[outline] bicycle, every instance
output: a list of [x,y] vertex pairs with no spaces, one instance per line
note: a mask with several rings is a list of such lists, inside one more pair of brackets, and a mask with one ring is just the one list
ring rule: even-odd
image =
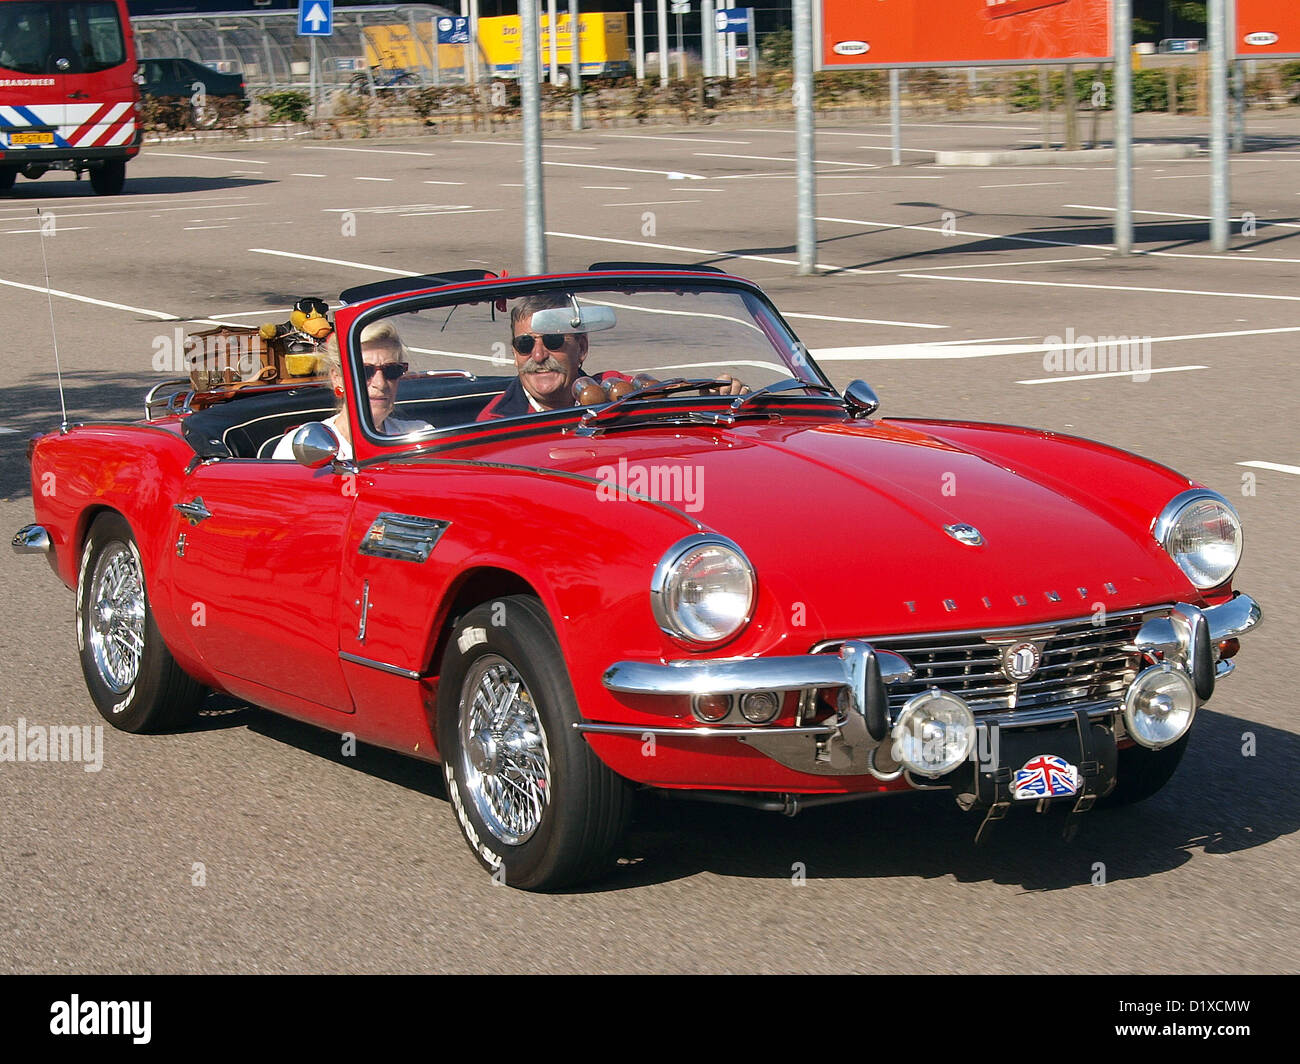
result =
[[364,72],[355,74],[349,82],[348,91],[360,95],[368,95],[384,91],[399,91],[420,88],[423,83],[419,75],[409,70],[399,67],[385,67],[381,64],[370,67],[369,76]]

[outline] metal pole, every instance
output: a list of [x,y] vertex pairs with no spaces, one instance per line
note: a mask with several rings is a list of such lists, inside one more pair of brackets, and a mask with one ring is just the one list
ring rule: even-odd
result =
[[644,28],[644,9],[643,0],[635,0],[634,7],[634,25],[636,68],[636,79],[639,84],[645,80],[645,51]]
[[677,46],[679,80],[685,80],[686,74],[686,66],[684,49],[683,28],[683,16],[679,12],[676,16]]
[[[724,37],[724,45],[726,53],[726,73],[728,78],[732,79],[736,78],[736,45],[738,38],[736,33],[727,33]],[[735,0],[725,0],[727,10],[735,10]]]
[[309,84],[313,120],[317,117],[316,112],[318,107],[317,86],[317,37],[313,35],[310,39]]
[[701,44],[702,74],[706,79],[714,75],[714,43],[716,35],[714,31],[714,0],[701,0]]
[[901,105],[900,72],[896,67],[889,70],[890,110],[891,148],[891,165],[897,166],[901,164]]
[[476,86],[485,72],[479,62],[479,44],[478,25],[479,13],[478,0],[468,0],[468,16],[470,20],[469,30],[470,34],[470,56],[472,79]]
[[1053,148],[1051,129],[1051,93],[1050,76],[1046,67],[1039,67],[1039,78],[1040,104],[1043,124],[1042,129],[1042,147],[1044,151],[1049,151]]
[[538,0],[520,0],[521,32],[522,44],[519,76],[521,93],[525,197],[524,256],[526,273],[541,274],[547,272],[545,237],[545,215],[542,173],[542,141],[540,116]]
[[1211,177],[1211,218],[1210,229],[1212,250],[1219,253],[1229,249],[1229,199],[1227,65],[1226,30],[1226,0],[1210,0],[1207,8],[1211,66],[1210,137]]
[[1114,240],[1117,253],[1122,256],[1130,255],[1133,247],[1132,94],[1131,40],[1132,32],[1132,0],[1114,0],[1113,15],[1114,45],[1114,142],[1116,173],[1116,210],[1114,228]]
[[[571,44],[570,86],[573,91],[572,104],[572,129],[576,131],[583,129],[583,109],[581,87],[581,28],[578,0],[569,0],[569,17]],[[644,76],[642,60],[640,74]]]
[[667,16],[667,0],[658,0],[657,13],[657,41],[659,57],[660,75],[660,88],[666,88],[669,80],[668,41]]
[[548,0],[548,18],[547,25],[549,44],[549,80],[552,85],[557,84],[559,75],[557,29],[557,5],[556,0]]
[[755,9],[751,8],[750,18],[748,22],[747,41],[752,89],[756,101],[758,97],[758,52],[756,42]]
[[813,55],[812,0],[793,0],[794,80],[796,132],[797,237],[798,273],[806,276],[815,272],[816,256],[815,180],[814,170],[815,154],[813,99]]

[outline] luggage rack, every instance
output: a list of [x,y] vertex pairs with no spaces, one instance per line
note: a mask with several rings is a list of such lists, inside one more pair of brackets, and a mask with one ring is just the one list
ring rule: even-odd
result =
[[[145,420],[154,420],[160,417],[189,413],[194,393],[192,382],[188,377],[165,380],[150,388],[145,397]],[[154,409],[162,407],[162,413],[156,413]]]

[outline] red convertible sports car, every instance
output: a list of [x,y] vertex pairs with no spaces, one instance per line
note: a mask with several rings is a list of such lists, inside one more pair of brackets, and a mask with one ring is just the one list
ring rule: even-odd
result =
[[1135,802],[1159,790],[1178,766],[1191,726],[1261,611],[1230,584],[1243,549],[1239,518],[1224,497],[1136,455],[1049,432],[960,421],[879,418],[872,390],[859,380],[838,393],[757,286],[708,268],[601,263],[584,273],[515,279],[464,271],[353,288],[335,312],[337,344],[274,380],[155,386],[141,422],[77,425],[35,439],[29,451],[36,521],[15,536],[15,550],[44,554],[76,597],[78,638],[87,686],[103,717],[126,732],[179,728],[211,689],[441,766],[452,812],[481,865],[517,888],[546,889],[598,875],[612,858],[637,789],[654,788],[781,811],[888,792],[948,789],[979,829],[1020,810],[1066,803],[1069,828],[1097,803]]

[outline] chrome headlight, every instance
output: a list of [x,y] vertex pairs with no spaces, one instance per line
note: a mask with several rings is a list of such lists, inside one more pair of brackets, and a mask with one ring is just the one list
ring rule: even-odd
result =
[[651,603],[656,622],[665,633],[690,643],[706,646],[724,642],[740,631],[750,619],[756,590],[756,580],[752,567],[737,544],[722,536],[704,533],[686,537],[667,551],[657,566],[652,580]]
[[953,770],[968,758],[974,743],[975,721],[973,713],[962,699],[949,693],[932,688],[906,702],[892,732],[894,759],[919,775],[934,778]]
[[1153,534],[1197,589],[1213,588],[1227,581],[1235,571],[1241,558],[1243,541],[1240,521],[1234,508],[1220,494],[1204,489],[1195,489],[1180,494],[1168,503],[1153,525]]
[[1123,711],[1123,717],[1128,734],[1142,746],[1152,749],[1160,749],[1180,739],[1189,729],[1196,710],[1197,698],[1192,682],[1185,672],[1168,662],[1143,670],[1126,693]]

